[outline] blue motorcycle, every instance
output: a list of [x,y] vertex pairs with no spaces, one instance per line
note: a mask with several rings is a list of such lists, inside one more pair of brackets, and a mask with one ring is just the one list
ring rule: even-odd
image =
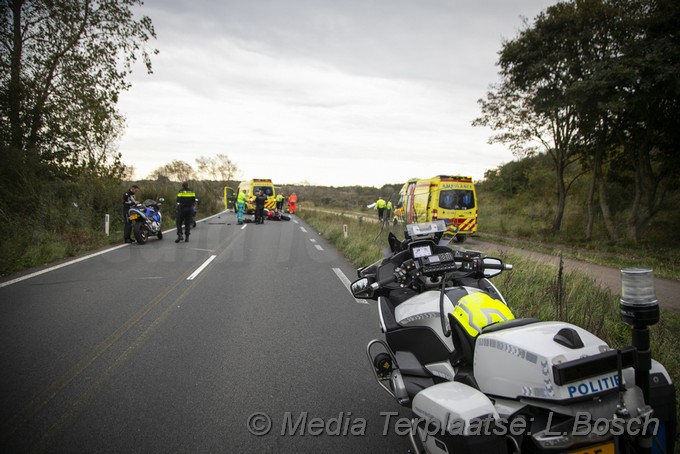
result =
[[165,199],[161,198],[157,201],[149,199],[130,208],[128,215],[133,228],[133,233],[138,244],[145,244],[150,235],[155,235],[159,240],[163,238],[163,234],[161,230],[162,218],[160,206]]

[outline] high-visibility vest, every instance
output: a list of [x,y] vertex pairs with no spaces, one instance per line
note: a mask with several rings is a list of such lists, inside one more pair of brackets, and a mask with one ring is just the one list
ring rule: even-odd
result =
[[196,200],[196,195],[193,191],[189,190],[183,190],[178,193],[177,198],[177,203],[180,205],[185,207],[194,205]]

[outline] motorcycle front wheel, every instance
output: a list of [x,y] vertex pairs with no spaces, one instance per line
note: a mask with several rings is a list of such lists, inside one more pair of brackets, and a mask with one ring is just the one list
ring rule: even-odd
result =
[[133,232],[136,240],[138,244],[145,244],[148,238],[148,231],[147,226],[140,222],[138,222],[133,225]]

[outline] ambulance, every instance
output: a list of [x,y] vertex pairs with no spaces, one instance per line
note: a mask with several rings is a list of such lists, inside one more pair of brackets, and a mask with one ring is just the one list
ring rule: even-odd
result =
[[258,190],[263,192],[267,197],[265,204],[265,209],[274,210],[276,205],[275,198],[275,188],[271,179],[252,179],[244,181],[239,184],[237,194],[242,192],[244,189],[246,192],[246,213],[255,213],[255,195]]
[[472,178],[468,176],[457,176],[442,175],[427,179],[411,179],[405,183],[400,192],[396,207],[394,211],[395,221],[407,224],[427,222],[435,220],[445,220],[449,233],[455,236],[456,240],[461,243],[470,235],[477,232],[477,224],[478,214],[476,193]]

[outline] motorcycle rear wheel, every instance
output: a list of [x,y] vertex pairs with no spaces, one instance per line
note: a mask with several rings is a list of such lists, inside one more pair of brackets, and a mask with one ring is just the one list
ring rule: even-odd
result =
[[145,244],[148,238],[148,228],[142,223],[138,222],[133,225],[133,232],[136,240],[138,244]]
[[157,233],[157,237],[160,241],[163,237],[163,233],[159,231],[158,235]]

